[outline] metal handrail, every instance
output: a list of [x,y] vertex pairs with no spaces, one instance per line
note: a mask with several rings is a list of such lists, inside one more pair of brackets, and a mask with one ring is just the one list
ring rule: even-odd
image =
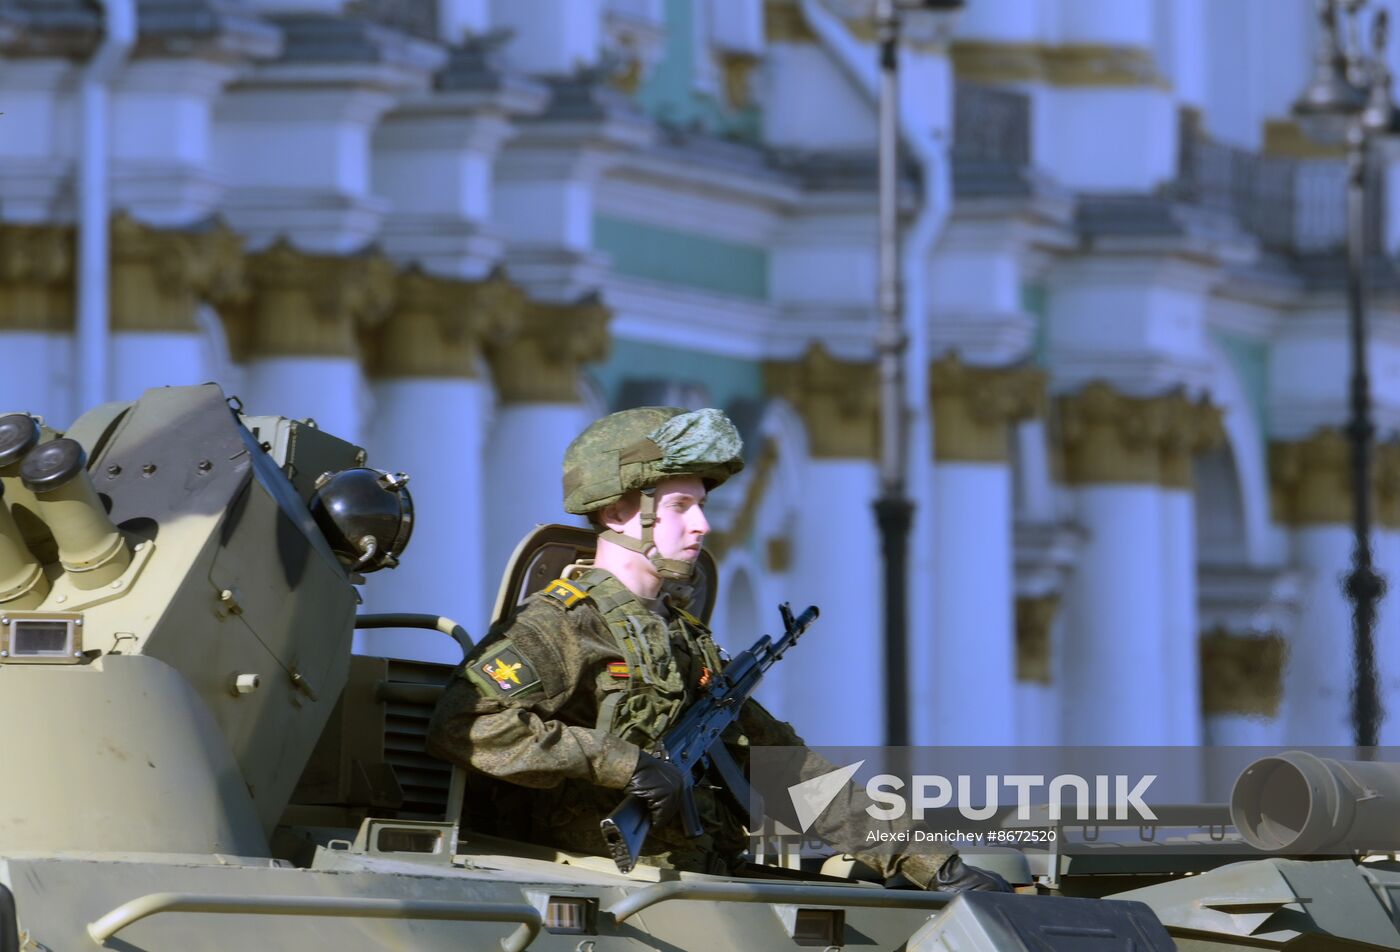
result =
[[714,901],[819,905],[913,909],[939,909],[952,900],[953,894],[938,892],[914,892],[890,890],[878,887],[776,883],[707,882],[684,880],[661,883],[645,887],[624,897],[607,910],[619,922],[654,905],[669,901]]
[[438,631],[454,639],[462,650],[464,658],[470,653],[474,646],[472,639],[461,625],[448,617],[422,613],[377,613],[356,615],[355,620],[355,629],[412,628]]
[[483,903],[425,900],[404,900],[351,897],[297,896],[243,896],[164,892],[144,895],[121,904],[87,926],[88,935],[99,945],[128,925],[152,915],[168,912],[262,915],[342,916],[393,919],[416,919],[520,923],[519,927],[500,941],[502,952],[523,952],[537,936],[542,926],[541,914],[534,906],[521,903]]

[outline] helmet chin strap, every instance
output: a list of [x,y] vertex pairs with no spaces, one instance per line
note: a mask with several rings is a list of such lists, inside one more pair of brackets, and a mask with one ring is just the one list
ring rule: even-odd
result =
[[659,576],[664,580],[686,581],[694,575],[694,564],[684,560],[662,558],[654,542],[653,529],[656,519],[654,489],[642,489],[640,505],[641,538],[633,538],[610,528],[599,529],[599,537],[643,555],[650,561]]

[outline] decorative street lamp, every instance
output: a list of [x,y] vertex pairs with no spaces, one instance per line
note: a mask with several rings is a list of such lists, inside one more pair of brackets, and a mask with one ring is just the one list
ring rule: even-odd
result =
[[904,359],[909,337],[904,325],[897,194],[899,145],[898,128],[898,58],[901,10],[955,10],[961,8],[964,0],[875,0],[875,21],[880,70],[878,118],[878,300],[879,328],[876,336],[880,390],[880,494],[874,505],[881,541],[883,573],[886,743],[899,747],[909,743],[907,669],[907,549],[915,506],[906,493],[906,466],[907,408],[904,395]]
[[1390,90],[1391,78],[1385,63],[1389,16],[1385,9],[1376,10],[1372,24],[1371,50],[1367,52],[1360,39],[1360,17],[1368,0],[1316,0],[1320,26],[1315,70],[1312,80],[1292,108],[1305,135],[1325,144],[1347,143],[1347,289],[1351,345],[1350,416],[1346,431],[1351,442],[1354,547],[1352,569],[1345,581],[1344,591],[1353,604],[1353,638],[1355,673],[1351,699],[1355,745],[1376,746],[1383,713],[1378,692],[1374,640],[1376,605],[1386,585],[1373,566],[1370,539],[1371,510],[1370,471],[1374,437],[1366,359],[1366,206],[1372,147],[1377,136],[1400,132]]

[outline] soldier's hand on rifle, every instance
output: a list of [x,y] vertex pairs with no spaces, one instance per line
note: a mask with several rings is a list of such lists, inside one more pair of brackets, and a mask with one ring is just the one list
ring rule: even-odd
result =
[[681,771],[669,761],[657,758],[643,751],[639,753],[638,763],[631,778],[624,789],[626,793],[636,796],[647,804],[653,825],[659,827],[669,821],[677,812],[681,804],[681,796],[685,783]]
[[954,854],[936,872],[933,887],[940,891],[956,893],[970,891],[1013,892],[1012,887],[997,873],[964,864],[960,856]]

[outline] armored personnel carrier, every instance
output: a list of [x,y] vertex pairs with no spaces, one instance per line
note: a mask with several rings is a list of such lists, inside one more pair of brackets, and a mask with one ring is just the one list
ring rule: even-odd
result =
[[[1376,839],[1375,849],[1400,849],[1387,799],[1400,788],[1385,769],[1286,757],[1250,768],[1234,807],[1193,807],[1176,818],[1202,842],[1107,844],[1099,854],[1011,851],[974,860],[1007,873],[1022,894],[941,895],[852,880],[837,857],[821,871],[783,860],[782,835],[761,841],[750,878],[724,878],[639,868],[623,876],[607,858],[560,853],[470,829],[472,807],[462,772],[423,753],[425,725],[451,667],[352,655],[356,627],[433,627],[468,650],[472,641],[455,622],[432,615],[357,615],[358,588],[374,570],[393,568],[408,543],[414,515],[404,476],[370,468],[364,451],[303,421],[248,414],[213,385],[152,390],[136,402],[95,407],[60,434],[23,412],[0,416],[0,765],[0,950],[388,949],[623,950],[850,948],[926,950],[1400,949],[1400,871],[1384,862],[1359,864],[1355,853],[1318,862],[1281,858],[1349,830]],[[523,542],[496,607],[503,614],[589,546],[586,533],[546,526]]]

